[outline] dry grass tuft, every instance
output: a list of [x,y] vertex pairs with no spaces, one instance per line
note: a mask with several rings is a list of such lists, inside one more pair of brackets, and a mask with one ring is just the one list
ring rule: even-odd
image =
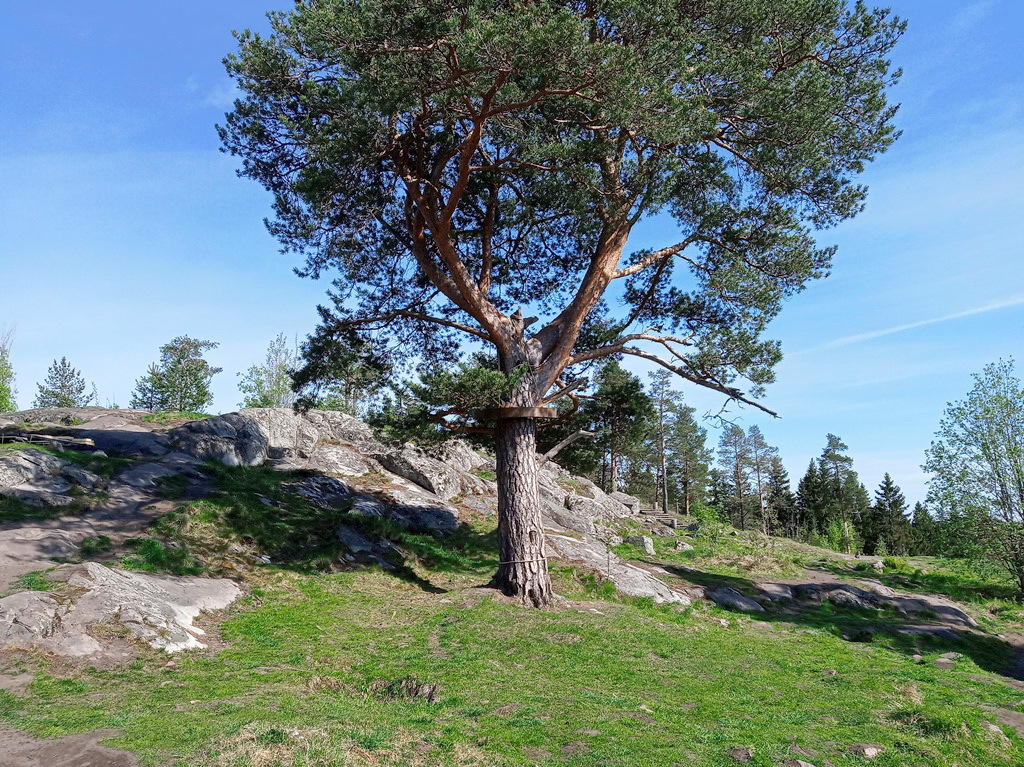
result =
[[388,744],[379,748],[368,748],[333,728],[287,728],[253,724],[245,727],[233,738],[226,742],[223,749],[211,763],[217,767],[435,767],[444,764],[454,767],[498,767],[499,763],[477,748],[458,744],[450,754],[442,755],[435,746],[413,738],[406,731],[399,731]]

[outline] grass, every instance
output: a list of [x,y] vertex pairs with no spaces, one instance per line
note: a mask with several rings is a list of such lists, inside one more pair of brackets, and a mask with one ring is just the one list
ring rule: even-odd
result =
[[[769,578],[794,575],[801,572],[806,556],[802,550],[790,545],[783,539],[768,539],[757,533],[741,533],[732,537],[716,527],[705,524],[699,534],[688,536],[680,534],[652,537],[658,562],[698,568],[703,572],[716,575]],[[651,559],[640,547],[632,544],[623,544],[612,548],[622,559],[642,561]],[[645,535],[650,534],[638,528],[619,530],[624,535]],[[675,550],[675,544],[681,541],[693,546],[692,551]]]
[[38,571],[33,571],[23,574],[17,578],[14,584],[15,591],[34,591],[47,592],[51,590],[53,583],[46,577],[46,573],[50,570],[42,570]]
[[[435,593],[380,571],[316,575],[270,568],[256,574],[252,592],[220,628],[229,645],[216,656],[199,652],[181,655],[170,673],[157,653],[146,654],[130,668],[39,673],[24,699],[0,693],[0,717],[39,734],[56,735],[106,726],[122,731],[113,744],[140,753],[144,764],[193,765],[545,765],[659,767],[673,764],[730,765],[729,747],[753,747],[753,765],[773,765],[789,758],[790,743],[813,750],[838,767],[866,764],[846,751],[852,743],[877,742],[887,750],[871,764],[977,767],[1020,763],[1024,746],[1011,732],[1012,746],[1005,750],[982,729],[983,705],[1012,706],[1020,694],[1000,684],[985,684],[987,673],[965,658],[952,673],[915,663],[884,646],[845,642],[829,633],[781,621],[768,628],[731,614],[729,628],[706,620],[719,610],[678,611],[635,599],[599,603],[599,614],[585,608],[535,612],[504,603],[473,588],[479,577],[425,569],[423,576],[447,593]],[[557,591],[589,600],[584,577],[560,570]],[[437,700],[379,692],[404,688],[409,678],[437,687]]]
[[20,522],[32,519],[45,519],[54,518],[71,512],[70,507],[37,506],[28,504],[16,498],[0,496],[0,523]]
[[151,423],[161,425],[169,425],[176,424],[183,422],[198,420],[213,417],[209,414],[189,411],[158,411],[142,417],[141,420],[146,423]]
[[129,570],[158,573],[168,573],[176,575],[196,575],[203,572],[203,566],[192,554],[187,547],[170,545],[156,539],[147,538],[125,540],[125,546],[132,550],[121,558],[119,563],[122,568]]
[[69,449],[62,452],[48,446],[24,443],[6,443],[0,445],[0,450],[21,450],[30,449],[39,451],[60,459],[91,472],[103,478],[109,478],[127,469],[136,463],[135,459],[100,455],[90,452]]
[[[684,609],[621,596],[599,576],[560,565],[552,568],[557,592],[575,603],[545,611],[523,609],[483,588],[497,564],[494,530],[466,525],[446,538],[352,515],[344,508],[323,510],[296,496],[285,485],[302,475],[210,465],[217,492],[160,517],[150,538],[133,541],[123,563],[138,570],[186,573],[202,567],[238,574],[234,561],[268,553],[275,565],[246,568],[247,594],[217,627],[206,626],[220,650],[182,653],[169,670],[166,655],[146,650],[129,666],[107,669],[58,665],[33,656],[1,661],[32,670],[36,678],[23,697],[0,691],[0,720],[45,737],[108,727],[121,733],[108,744],[136,752],[144,765],[234,767],[511,767],[515,766],[654,767],[677,764],[720,767],[734,764],[729,748],[753,748],[752,767],[771,767],[792,758],[793,743],[818,755],[808,761],[840,767],[863,767],[869,762],[848,752],[852,743],[880,743],[886,751],[869,763],[881,767],[990,767],[1024,762],[1024,742],[1008,729],[1008,746],[982,726],[994,717],[984,706],[1013,708],[1021,696],[991,672],[1007,662],[1007,646],[993,636],[963,642],[910,637],[896,632],[903,618],[892,611],[851,611],[829,604],[747,617],[704,605]],[[789,573],[813,551],[720,531],[689,537],[655,537],[656,559],[667,571],[685,565],[687,579],[748,589],[766,573]],[[342,522],[395,541],[398,560],[394,572],[345,565],[333,531]],[[928,661],[953,648],[964,654],[953,670],[940,670]],[[935,564],[922,574],[957,578],[952,566]],[[624,558],[651,559],[636,547],[618,547]],[[912,578],[914,562],[883,577]],[[694,551],[675,551],[676,540],[688,540]]]

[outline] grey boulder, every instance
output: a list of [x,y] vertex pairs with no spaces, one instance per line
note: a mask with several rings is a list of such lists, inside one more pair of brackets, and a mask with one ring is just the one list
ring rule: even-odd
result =
[[269,441],[255,420],[235,413],[190,422],[169,432],[170,444],[178,451],[206,460],[217,461],[229,466],[261,466],[268,458]]
[[752,599],[741,594],[733,588],[727,587],[720,587],[706,591],[707,597],[717,605],[733,610],[745,612],[763,612],[764,608],[757,602]]
[[688,607],[692,601],[685,595],[673,590],[644,569],[623,562],[602,544],[596,541],[581,540],[567,536],[548,532],[545,536],[545,555],[571,565],[584,567],[608,578],[621,593],[637,597],[649,597],[659,603],[673,603]]
[[637,546],[643,549],[648,556],[655,556],[656,553],[654,548],[653,539],[648,536],[629,536],[624,538],[625,543]]

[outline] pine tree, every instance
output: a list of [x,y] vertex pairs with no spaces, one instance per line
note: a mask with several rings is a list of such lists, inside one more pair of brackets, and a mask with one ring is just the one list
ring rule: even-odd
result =
[[799,516],[803,522],[806,536],[813,534],[819,535],[824,534],[826,525],[825,496],[822,478],[815,461],[811,460],[805,473],[798,484],[796,499]]
[[163,391],[164,387],[160,367],[156,363],[151,363],[145,375],[136,380],[135,387],[128,406],[135,409],[141,409],[155,411],[166,409],[164,405]]
[[719,444],[718,459],[730,484],[731,496],[727,506],[731,522],[741,530],[746,530],[752,516],[751,502],[754,498],[750,485],[751,458],[746,435],[740,427],[734,424],[728,424],[722,433]]
[[87,394],[87,385],[80,372],[73,368],[65,356],[59,360],[55,360],[48,370],[47,377],[43,383],[37,384],[38,390],[34,403],[34,407],[84,407],[93,403],[93,394]]
[[619,490],[622,485],[620,478],[628,461],[642,457],[647,439],[654,429],[655,410],[651,399],[646,393],[639,378],[625,370],[614,360],[604,364],[595,376],[596,389],[593,397],[584,405],[595,433],[595,442],[604,452],[602,475],[602,483],[607,492]]
[[201,412],[212,404],[213,397],[210,387],[214,375],[221,372],[223,368],[213,367],[203,357],[203,353],[218,347],[218,343],[181,336],[160,347],[161,359],[159,364],[151,364],[146,375],[137,380],[130,406],[144,409],[183,412]]
[[680,402],[673,404],[667,439],[668,461],[667,467],[670,490],[670,497],[675,509],[689,515],[706,501],[711,458],[711,451],[706,445],[707,431],[694,420],[695,409]]
[[[335,272],[326,325],[358,329],[394,356],[447,363],[464,340],[496,350],[503,374],[529,368],[504,406],[531,409],[567,394],[562,384],[575,366],[626,355],[657,364],[696,384],[752,402],[740,386],[749,381],[757,397],[782,353],[763,333],[785,299],[828,272],[833,249],[817,246],[815,233],[860,212],[865,191],[853,178],[898,136],[885,92],[895,78],[886,56],[904,30],[902,22],[861,2],[741,2],[471,3],[298,2],[291,12],[273,13],[268,33],[239,32],[238,50],[225,61],[241,92],[219,133],[226,150],[241,157],[241,171],[273,193],[276,218],[268,225],[286,251],[307,255],[304,276]],[[551,601],[536,470],[536,422],[509,416],[495,425],[498,471],[500,565],[494,586],[535,607]],[[663,238],[635,249],[633,227],[659,213]],[[607,319],[607,334],[587,338],[594,319]],[[525,317],[519,307],[535,309],[539,317]]]
[[843,550],[849,553],[854,539],[855,527],[854,499],[851,492],[857,488],[856,475],[852,470],[852,458],[844,454],[848,447],[840,438],[833,434],[827,434],[827,443],[819,459],[819,470],[823,478],[823,487],[826,497],[826,507],[832,523],[837,517],[840,525]]
[[668,449],[667,444],[673,406],[681,400],[681,395],[670,387],[674,377],[668,370],[659,370],[648,374],[651,381],[650,394],[653,402],[657,427],[654,436],[657,444],[655,445],[658,462],[658,500],[661,506],[662,513],[669,513]]
[[[289,376],[291,388],[302,393],[294,401],[302,409],[314,408],[342,412],[355,416],[369,416],[370,404],[376,399],[387,395],[405,397],[398,391],[404,388],[411,394],[407,383],[388,381],[393,368],[386,357],[374,351],[373,347],[352,331],[336,331],[322,325],[302,344],[300,357],[302,364]],[[497,369],[497,359],[492,355],[479,354],[473,356],[471,365],[480,368],[478,373],[484,375]],[[415,411],[413,420],[420,420],[424,429],[433,433],[438,425],[428,423],[426,410]],[[437,371],[424,371],[428,379]],[[427,399],[434,399],[437,392],[430,392]],[[443,379],[435,376],[434,380],[438,382]]]
[[750,458],[750,473],[756,498],[762,529],[765,535],[770,535],[776,522],[771,518],[767,498],[769,490],[768,478],[771,471],[772,461],[778,457],[778,448],[768,445],[759,427],[751,425],[747,433],[747,448]]

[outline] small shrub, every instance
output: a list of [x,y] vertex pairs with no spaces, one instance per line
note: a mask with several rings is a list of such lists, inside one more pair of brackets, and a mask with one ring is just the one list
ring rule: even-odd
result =
[[105,535],[100,535],[96,537],[87,537],[82,540],[79,546],[80,550],[80,555],[84,558],[94,557],[112,550],[113,546],[111,539]]
[[46,571],[33,571],[24,574],[17,578],[14,585],[17,590],[30,591],[49,592],[53,584],[46,577]]
[[902,557],[890,556],[885,556],[882,561],[886,569],[889,570],[902,573],[910,573],[911,570],[906,559]]
[[177,575],[194,575],[202,572],[202,567],[191,554],[186,546],[170,547],[155,539],[143,538],[127,540],[124,544],[133,549],[134,553],[122,557],[121,564],[125,569],[146,572],[165,572]]
[[618,594],[617,588],[613,582],[600,577],[594,574],[585,574],[581,580],[585,590],[602,600],[611,600],[616,598]]

